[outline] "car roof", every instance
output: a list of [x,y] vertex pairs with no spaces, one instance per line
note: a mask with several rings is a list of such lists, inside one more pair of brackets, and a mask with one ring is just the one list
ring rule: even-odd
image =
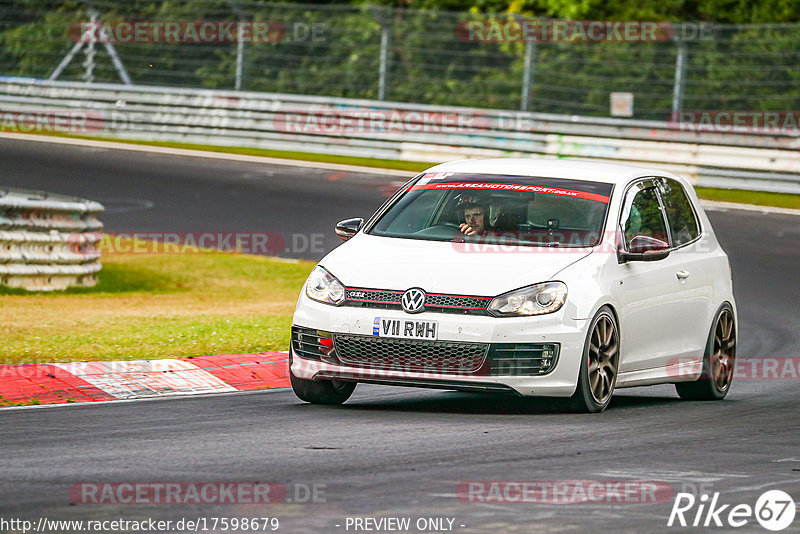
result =
[[451,172],[508,175],[528,176],[573,179],[620,184],[625,184],[633,178],[645,176],[659,176],[677,178],[673,173],[663,170],[637,166],[575,159],[515,158],[494,158],[490,159],[474,159],[454,161],[437,165],[424,172]]

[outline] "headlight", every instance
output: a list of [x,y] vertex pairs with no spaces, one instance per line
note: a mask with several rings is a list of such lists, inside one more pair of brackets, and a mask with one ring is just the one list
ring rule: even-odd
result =
[[345,297],[345,290],[343,285],[332,275],[320,266],[316,266],[310,275],[305,286],[306,295],[311,299],[328,304],[337,305],[344,301]]
[[567,297],[567,286],[562,282],[545,282],[509,292],[494,298],[487,309],[495,316],[529,316],[546,314],[554,312],[562,307]]

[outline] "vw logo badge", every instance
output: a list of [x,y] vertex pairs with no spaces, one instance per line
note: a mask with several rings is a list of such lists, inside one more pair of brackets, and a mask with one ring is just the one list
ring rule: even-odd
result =
[[408,313],[418,313],[424,310],[424,308],[426,297],[425,293],[422,289],[416,288],[411,288],[404,293],[401,299],[401,304],[404,311]]

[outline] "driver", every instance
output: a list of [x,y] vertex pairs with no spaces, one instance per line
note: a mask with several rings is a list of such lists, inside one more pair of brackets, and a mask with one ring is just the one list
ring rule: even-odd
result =
[[478,235],[485,234],[487,230],[486,220],[488,212],[487,206],[477,202],[469,202],[460,206],[463,212],[465,222],[461,223],[459,227],[461,232],[466,235]]

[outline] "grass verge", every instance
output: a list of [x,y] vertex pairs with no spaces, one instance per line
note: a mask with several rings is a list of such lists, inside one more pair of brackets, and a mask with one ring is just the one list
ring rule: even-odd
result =
[[719,189],[703,187],[695,187],[696,191],[701,199],[774,207],[796,209],[800,209],[800,195],[792,194],[757,191],[742,190],[734,189]]
[[176,254],[105,254],[98,284],[92,288],[75,288],[55,293],[29,293],[18,289],[0,288],[0,363],[7,364],[100,360],[146,359],[288,350],[291,316],[300,289],[314,264],[310,262],[296,262],[256,256],[222,253],[182,247]]
[[[15,402],[4,400],[6,399],[0,395],[0,407],[12,407],[42,405],[41,401],[37,398],[33,398],[28,400]],[[73,403],[76,401],[73,399],[65,399],[65,403]]]

